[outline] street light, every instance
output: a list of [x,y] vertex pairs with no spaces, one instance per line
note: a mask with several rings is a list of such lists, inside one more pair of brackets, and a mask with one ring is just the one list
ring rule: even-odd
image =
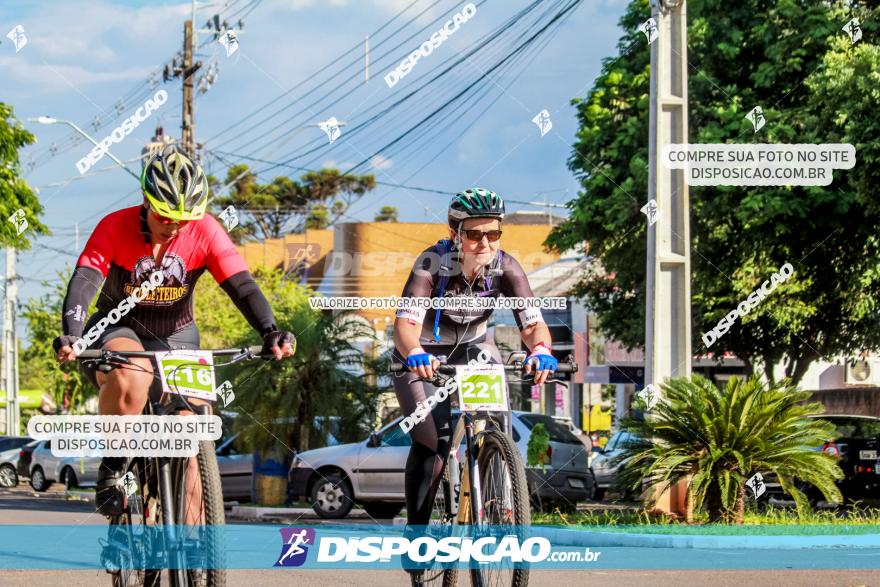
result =
[[41,116],[34,118],[26,119],[31,122],[36,122],[42,124],[64,124],[69,126],[86,139],[100,149],[116,163],[136,179],[140,182],[140,177],[132,171],[121,161],[112,154],[108,149],[104,148],[88,134],[71,121],[57,119],[47,116]]

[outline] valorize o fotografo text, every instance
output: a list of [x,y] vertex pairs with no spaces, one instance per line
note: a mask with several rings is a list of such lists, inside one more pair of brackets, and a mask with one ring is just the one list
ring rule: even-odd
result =
[[497,310],[502,309],[521,310],[530,308],[549,309],[567,309],[567,299],[563,297],[536,297],[532,298],[510,297],[485,297],[462,296],[438,298],[420,297],[399,297],[395,296],[377,297],[327,297],[315,296],[308,299],[311,309],[334,310],[357,309],[404,309],[408,308],[454,310]]
[[702,336],[703,343],[708,347],[727,332],[735,321],[749,313],[754,308],[781,283],[787,280],[795,271],[790,263],[786,263],[780,268],[778,273],[774,273],[769,280],[765,280],[761,286],[755,290],[733,310],[720,320],[716,326]]

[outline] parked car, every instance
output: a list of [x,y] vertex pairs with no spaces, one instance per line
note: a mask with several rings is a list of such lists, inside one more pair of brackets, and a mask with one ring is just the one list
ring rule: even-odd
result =
[[[622,449],[638,443],[638,437],[624,429],[612,435],[603,449],[595,446],[593,450],[596,454],[592,460],[592,469],[595,475],[596,484],[595,499],[602,500],[608,490],[614,486],[617,480],[620,464],[613,460],[620,455]],[[624,491],[624,499],[629,499],[635,496],[629,491]]]
[[19,478],[17,471],[17,464],[19,457],[21,447],[34,440],[28,437],[0,437],[0,487],[11,488],[18,486]]
[[97,485],[99,468],[102,458],[100,457],[65,457],[59,460],[57,471],[53,479],[65,484],[66,489],[70,490],[78,487],[93,487]]
[[593,447],[593,442],[590,436],[584,431],[578,428],[570,417],[552,416],[553,420],[567,428],[586,448],[588,459],[588,464],[591,464],[593,455],[592,451]]
[[[253,454],[245,450],[242,445],[242,432],[232,432],[232,423],[238,415],[232,412],[223,412],[225,428],[223,437],[217,441],[216,452],[222,487],[224,500],[228,501],[237,500],[251,500],[253,481]],[[314,418],[314,430],[310,431],[311,440],[321,446],[331,446],[340,445],[340,418],[319,416]],[[291,447],[296,446],[291,436],[296,424],[296,418],[279,418],[273,421],[273,433]]]
[[216,451],[218,465],[220,472],[223,497],[225,501],[238,500],[250,501],[253,476],[253,454],[245,452],[241,449],[241,433],[237,433],[218,444]]
[[[304,452],[294,457],[289,474],[293,494],[308,501],[321,518],[344,518],[356,503],[360,504],[368,514],[376,518],[395,517],[405,505],[404,484],[405,465],[412,442],[410,435],[400,429],[400,417],[360,442],[323,448]],[[544,423],[550,434],[550,463],[545,470],[526,468],[530,490],[537,491],[544,502],[575,502],[590,498],[594,486],[592,473],[588,468],[586,451],[579,440],[549,416],[524,412],[514,412],[512,435],[525,463],[530,430],[538,422]],[[456,409],[453,413],[453,427],[460,413]],[[459,449],[463,458],[463,445]]]
[[[880,418],[867,416],[845,415],[822,415],[813,417],[830,422],[836,426],[836,434],[822,445],[813,448],[836,458],[845,476],[837,484],[845,500],[880,498]],[[772,475],[764,475],[768,497],[784,497],[780,484]],[[804,485],[800,487],[814,503],[824,499],[818,491],[811,486]]]
[[52,454],[50,440],[42,440],[37,443],[32,452],[29,468],[30,485],[35,491],[42,492],[47,490],[55,482],[64,483],[68,489],[80,486],[96,486],[98,470],[102,457],[60,457]]

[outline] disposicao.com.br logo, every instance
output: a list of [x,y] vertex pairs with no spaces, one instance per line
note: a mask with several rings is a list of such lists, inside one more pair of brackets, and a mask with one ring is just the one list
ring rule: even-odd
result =
[[274,566],[279,567],[297,567],[301,566],[305,563],[308,553],[308,547],[315,545],[315,530],[312,528],[301,528],[289,527],[280,529],[282,537],[282,544],[281,553]]

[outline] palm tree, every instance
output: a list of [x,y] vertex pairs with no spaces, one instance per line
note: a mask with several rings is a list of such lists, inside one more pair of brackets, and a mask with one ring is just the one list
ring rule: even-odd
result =
[[692,520],[693,512],[706,509],[710,522],[742,523],[745,503],[746,481],[756,472],[777,477],[784,491],[794,498],[800,515],[810,509],[807,497],[796,485],[796,480],[816,487],[828,501],[841,502],[842,496],[834,481],[844,476],[833,458],[815,449],[834,436],[835,428],[831,423],[809,417],[823,412],[820,403],[804,403],[811,395],[784,382],[767,387],[757,376],[747,379],[731,378],[723,390],[704,378],[694,374],[691,379],[677,378],[662,386],[665,396],[643,421],[629,419],[622,425],[643,440],[623,450],[620,458],[622,483],[632,488],[640,487],[642,479],[663,489],[691,477],[688,488],[688,521]]

